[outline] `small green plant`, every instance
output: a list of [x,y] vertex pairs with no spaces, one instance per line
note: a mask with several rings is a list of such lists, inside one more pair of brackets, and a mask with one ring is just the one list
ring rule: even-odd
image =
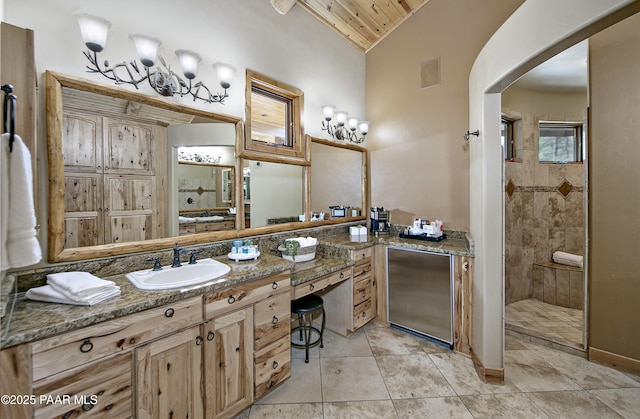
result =
[[293,257],[292,258],[295,262],[295,257],[297,254],[297,252],[300,247],[300,243],[296,240],[285,240],[284,244],[288,255]]

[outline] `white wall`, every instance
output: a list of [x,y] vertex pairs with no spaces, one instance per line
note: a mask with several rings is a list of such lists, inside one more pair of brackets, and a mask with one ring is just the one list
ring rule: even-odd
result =
[[479,129],[481,136],[470,141],[470,206],[474,209],[470,213],[470,232],[476,243],[474,277],[473,348],[483,366],[490,368],[503,368],[503,309],[504,305],[503,284],[503,247],[502,152],[500,144],[500,93],[520,76],[552,56],[632,13],[630,9],[615,13],[627,5],[637,9],[640,2],[627,0],[527,0],[504,24],[485,45],[475,61],[469,80],[469,122],[470,130]]

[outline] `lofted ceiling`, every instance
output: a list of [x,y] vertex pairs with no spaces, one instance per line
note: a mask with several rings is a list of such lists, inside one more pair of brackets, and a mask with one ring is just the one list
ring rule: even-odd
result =
[[[359,49],[366,52],[427,2],[429,0],[297,0],[297,4],[305,9],[346,39]],[[283,3],[285,0],[272,0],[272,4]]]

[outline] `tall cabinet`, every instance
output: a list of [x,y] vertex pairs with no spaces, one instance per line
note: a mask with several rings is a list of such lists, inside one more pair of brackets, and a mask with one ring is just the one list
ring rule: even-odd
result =
[[65,169],[65,241],[67,247],[78,247],[112,243],[119,243],[164,237],[166,191],[163,187],[166,183],[166,129],[160,126],[122,118],[109,117],[83,112],[65,110],[63,117],[63,150]]

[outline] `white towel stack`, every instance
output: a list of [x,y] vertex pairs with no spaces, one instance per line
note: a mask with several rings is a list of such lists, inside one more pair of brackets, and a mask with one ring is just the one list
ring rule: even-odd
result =
[[66,273],[51,274],[47,275],[47,285],[29,289],[26,294],[27,298],[34,300],[48,302],[78,305],[90,306],[120,295],[121,290],[114,282],[101,279],[87,272],[64,272]]
[[552,259],[555,263],[572,266],[583,268],[583,256],[559,251],[553,253]]

